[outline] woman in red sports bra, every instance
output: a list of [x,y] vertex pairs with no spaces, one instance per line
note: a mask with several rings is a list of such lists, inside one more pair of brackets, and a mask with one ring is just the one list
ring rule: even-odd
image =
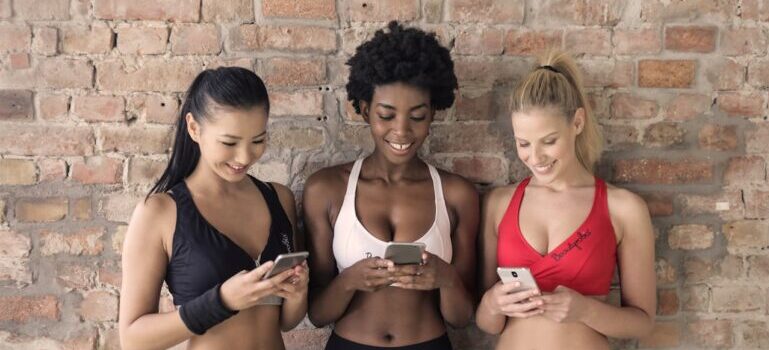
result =
[[[482,283],[486,291],[477,310],[477,325],[486,332],[501,335],[496,349],[609,349],[607,337],[636,338],[646,336],[653,329],[656,306],[654,262],[654,236],[646,203],[634,193],[607,184],[592,173],[601,151],[602,140],[595,117],[591,113],[577,69],[572,59],[566,53],[552,52],[541,58],[538,66],[519,84],[513,96],[511,117],[518,155],[533,175],[517,184],[494,189],[484,198],[481,227]],[[503,284],[497,274],[497,267],[527,267],[537,283],[538,288],[512,292],[520,285],[516,282]],[[606,302],[616,265],[620,277],[622,306],[616,306]]]

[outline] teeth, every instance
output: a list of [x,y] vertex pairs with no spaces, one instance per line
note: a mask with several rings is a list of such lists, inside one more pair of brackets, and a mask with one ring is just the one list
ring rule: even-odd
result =
[[413,143],[402,144],[390,142],[388,142],[392,147],[398,150],[405,150],[409,148]]
[[246,167],[241,167],[230,165],[228,165],[232,168],[236,170],[241,170],[245,168]]

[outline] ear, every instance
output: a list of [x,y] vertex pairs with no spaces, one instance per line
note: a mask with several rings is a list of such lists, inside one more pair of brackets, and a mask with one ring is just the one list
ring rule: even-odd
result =
[[572,119],[572,124],[574,128],[575,132],[575,135],[579,135],[584,129],[586,121],[586,112],[584,108],[581,107],[576,110],[573,118]]
[[199,143],[200,135],[200,131],[201,129],[200,124],[196,121],[191,113],[187,113],[185,117],[186,122],[187,126],[187,131],[191,138],[194,142]]
[[360,113],[363,119],[368,123],[369,123],[370,105],[367,101],[359,100]]

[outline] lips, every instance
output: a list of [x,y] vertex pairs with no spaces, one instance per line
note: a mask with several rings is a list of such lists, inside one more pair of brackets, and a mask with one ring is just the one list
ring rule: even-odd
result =
[[386,141],[386,142],[390,147],[393,150],[397,153],[407,153],[410,149],[413,146],[414,142],[406,143],[396,142]]
[[538,165],[534,165],[533,164],[532,169],[538,173],[546,173],[550,171],[553,167],[556,162],[557,161],[553,161],[548,163]]
[[226,164],[230,171],[235,174],[240,174],[245,173],[248,167],[245,166],[235,165],[227,163],[228,164]]

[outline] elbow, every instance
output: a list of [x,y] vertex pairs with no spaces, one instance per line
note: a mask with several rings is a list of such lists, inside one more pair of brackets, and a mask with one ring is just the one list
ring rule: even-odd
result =
[[655,327],[655,315],[648,315],[642,327],[640,327],[639,331],[638,338],[643,338],[648,336],[651,335]]
[[130,333],[127,329],[121,328],[119,331],[119,338],[121,349],[125,350],[129,350],[140,349],[142,348],[135,340],[130,334]]
[[331,322],[318,315],[318,311],[314,311],[311,309],[308,313],[308,318],[309,320],[315,327],[320,328],[324,327],[331,323]]
[[456,329],[463,328],[469,325],[474,315],[474,311],[470,308],[466,312],[462,312],[461,314],[454,317],[445,317],[446,322],[453,328]]

